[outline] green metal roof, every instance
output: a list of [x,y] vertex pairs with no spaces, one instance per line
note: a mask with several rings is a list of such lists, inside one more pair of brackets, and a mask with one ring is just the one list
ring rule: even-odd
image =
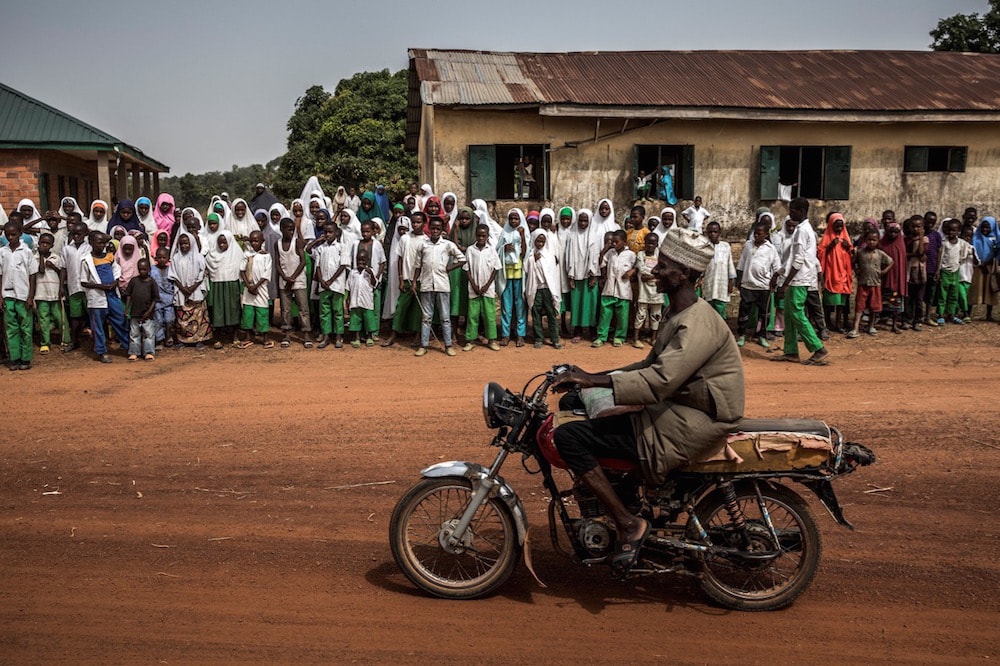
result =
[[149,157],[136,148],[105,132],[8,86],[0,82],[0,148],[30,148],[64,150],[84,150],[119,151],[163,172],[169,172],[169,167]]

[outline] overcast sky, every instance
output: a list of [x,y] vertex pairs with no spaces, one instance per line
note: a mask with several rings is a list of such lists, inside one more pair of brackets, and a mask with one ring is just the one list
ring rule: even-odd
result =
[[987,0],[755,0],[705,0],[683,3],[666,0],[643,2],[506,0],[502,2],[440,0],[429,4],[389,0],[353,3],[325,0],[222,1],[214,0],[151,2],[131,0],[4,0],[0,23],[0,81],[116,136],[171,167],[171,174],[198,173],[269,161],[285,151],[286,124],[298,96],[315,83],[332,91],[340,80],[360,71],[406,68],[408,47],[525,51],[719,49],[882,49],[927,50],[930,31],[943,16],[987,11]]

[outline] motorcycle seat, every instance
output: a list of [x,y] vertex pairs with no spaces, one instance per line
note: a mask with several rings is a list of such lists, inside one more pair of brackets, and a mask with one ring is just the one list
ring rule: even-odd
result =
[[744,418],[739,421],[737,432],[748,433],[794,433],[819,436],[820,437],[829,438],[831,434],[829,428],[824,422],[811,419],[754,419]]

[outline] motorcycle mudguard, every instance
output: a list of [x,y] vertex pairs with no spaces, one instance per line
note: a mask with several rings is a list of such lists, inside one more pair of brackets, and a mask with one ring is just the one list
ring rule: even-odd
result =
[[[474,492],[482,479],[488,477],[488,470],[480,464],[463,461],[449,461],[436,464],[421,471],[421,475],[426,478],[461,477],[468,479],[472,482]],[[527,519],[521,502],[515,492],[502,477],[496,476],[496,495],[507,505],[514,519],[517,529],[519,544],[523,546],[527,537],[528,527]]]
[[[533,569],[527,519],[521,501],[514,491],[501,476],[496,476],[497,485],[495,493],[508,507],[514,520],[518,534],[519,543],[523,548],[523,556],[526,567],[539,585],[543,588],[547,587],[540,579]],[[449,461],[436,464],[421,471],[421,475],[426,478],[460,477],[468,479],[472,482],[474,492],[482,479],[487,478],[488,470],[480,464],[463,461]]]
[[821,502],[828,510],[832,517],[841,525],[853,531],[855,528],[844,516],[843,511],[836,496],[830,481],[825,479],[800,480],[800,482],[814,492]]

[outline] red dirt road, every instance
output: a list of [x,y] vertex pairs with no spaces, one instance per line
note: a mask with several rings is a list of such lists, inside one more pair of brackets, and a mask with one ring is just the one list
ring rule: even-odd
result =
[[[762,614],[731,613],[709,605],[692,582],[674,577],[619,585],[603,570],[570,566],[548,544],[541,486],[514,462],[503,473],[523,499],[532,524],[535,568],[548,587],[539,588],[522,565],[499,594],[470,603],[428,598],[410,585],[393,563],[386,540],[391,507],[427,465],[446,459],[491,460],[480,410],[481,386],[491,379],[519,389],[529,376],[561,360],[597,370],[629,362],[643,353],[629,348],[508,349],[413,358],[408,348],[344,350],[167,351],[154,362],[98,364],[77,355],[41,357],[32,372],[2,373],[0,387],[6,409],[0,448],[0,662],[424,662],[719,662],[765,663],[872,662],[994,663],[1000,656],[1000,510],[997,374],[1000,369],[1000,326],[981,324],[831,344],[833,363],[826,369],[768,363],[759,348],[746,347],[749,416],[807,416],[826,420],[875,450],[880,462],[838,482],[837,491],[857,532],[842,529],[807,495],[825,538],[821,568],[808,592],[787,610]],[[892,490],[866,495],[871,485]]]

